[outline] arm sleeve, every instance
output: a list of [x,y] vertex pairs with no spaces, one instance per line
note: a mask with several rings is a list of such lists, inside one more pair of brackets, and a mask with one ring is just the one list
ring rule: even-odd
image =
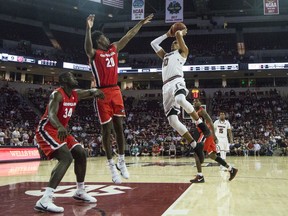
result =
[[161,42],[167,38],[167,35],[165,34],[155,39],[150,43],[152,47],[156,53],[160,51],[162,48],[160,45]]

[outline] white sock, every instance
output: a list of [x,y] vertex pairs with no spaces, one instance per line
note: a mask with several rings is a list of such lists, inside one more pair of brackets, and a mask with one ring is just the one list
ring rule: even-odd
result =
[[118,161],[121,162],[125,160],[125,155],[124,154],[122,155],[119,154],[118,157]]
[[85,188],[84,182],[79,182],[75,183],[77,184],[77,190],[81,189],[82,190],[86,189]]
[[202,177],[204,175],[202,173],[198,173],[196,174]]
[[46,187],[46,189],[44,193],[43,197],[48,197],[53,196],[55,189],[50,187]]
[[230,165],[229,164],[228,171],[231,171],[232,170],[232,166]]
[[191,148],[195,148],[197,144],[195,141],[193,141],[189,144],[193,147]]
[[114,160],[112,159],[108,159],[109,166],[110,165],[115,165]]
[[195,121],[196,126],[197,125],[203,122],[201,118],[199,118],[199,119]]

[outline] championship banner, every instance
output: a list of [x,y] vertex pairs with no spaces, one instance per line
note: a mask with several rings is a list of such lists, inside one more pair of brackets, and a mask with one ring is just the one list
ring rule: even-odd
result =
[[183,4],[183,0],[166,0],[166,4],[165,9],[166,7],[165,16],[165,21],[166,23],[177,22],[183,22],[183,9],[184,5]]
[[279,13],[279,0],[263,0],[264,10],[264,15],[278,15]]
[[140,20],[144,19],[144,15],[145,11],[144,13],[145,7],[144,9],[145,5],[145,0],[132,0],[132,20]]

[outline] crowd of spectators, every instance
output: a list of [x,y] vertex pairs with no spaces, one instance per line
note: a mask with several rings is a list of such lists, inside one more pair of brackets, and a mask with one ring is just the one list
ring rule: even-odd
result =
[[[190,51],[186,64],[207,64],[260,62],[260,61],[273,62],[284,60],[288,58],[287,56],[267,56],[248,54],[252,50],[268,50],[287,49],[287,44],[285,39],[288,34],[287,32],[276,33],[272,32],[264,33],[243,33],[243,41],[245,45],[246,55],[239,55],[237,49],[237,43],[236,34],[229,33],[215,34],[210,33],[198,35],[189,34],[185,38],[186,43]],[[32,49],[31,44],[43,45],[52,48],[52,44],[45,32],[43,27],[4,21],[0,20],[0,24],[4,27],[0,31],[1,35],[1,39],[13,40],[19,43],[17,47],[6,48],[2,50],[11,54],[19,54],[52,60],[61,62],[63,61],[87,64],[88,61],[83,47],[85,35],[50,29],[52,37],[60,46],[60,48],[42,50],[39,48]],[[134,37],[121,52],[129,54],[123,66],[142,67],[161,67],[161,60],[150,56],[155,54],[150,45],[150,43],[155,37]],[[171,40],[165,40],[161,45],[166,51],[170,50]],[[141,58],[135,57],[136,54],[152,54]],[[119,40],[121,38],[111,38],[111,41]]]
[[[230,147],[232,155],[272,155],[274,150],[280,148],[283,155],[287,154],[287,144],[288,129],[287,122],[288,118],[287,111],[287,102],[284,98],[280,96],[276,90],[272,90],[266,94],[259,94],[248,90],[244,92],[236,92],[232,90],[228,93],[224,93],[220,90],[215,92],[214,97],[210,100],[203,101],[204,103],[208,102],[207,107],[212,119],[216,120],[219,111],[224,110],[233,128],[232,130],[235,138]],[[161,100],[157,98],[152,99],[146,98],[139,99],[124,96],[124,100],[127,116],[125,119],[124,134],[127,141],[127,154],[135,156],[176,156],[178,155],[187,156],[191,155],[190,146],[169,124],[164,114]],[[1,120],[0,143],[13,146],[22,145],[34,145],[33,140],[34,132],[40,117],[36,115],[33,109],[29,107],[23,98],[17,91],[6,86],[1,88],[1,108]],[[86,100],[79,103],[69,125],[70,133],[76,137],[86,150],[88,156],[92,157],[105,155],[102,144],[101,130],[96,111],[94,111],[93,100]],[[51,90],[40,89],[29,90],[27,95],[31,103],[43,113],[46,107]],[[189,118],[185,119],[180,115],[181,120],[187,127],[189,131],[193,130],[195,126]],[[114,133],[111,130],[111,139],[114,154],[117,154],[117,145]]]

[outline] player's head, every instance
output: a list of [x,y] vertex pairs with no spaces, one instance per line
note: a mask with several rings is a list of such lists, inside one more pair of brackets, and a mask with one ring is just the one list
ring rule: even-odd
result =
[[195,110],[199,110],[202,104],[201,103],[199,99],[194,99],[193,101],[193,105],[195,109]]
[[72,88],[74,88],[78,86],[78,82],[74,76],[71,72],[64,72],[60,73],[59,77],[59,81],[60,85],[65,86]]
[[180,47],[177,40],[174,40],[171,45],[171,51],[177,50],[181,48]]
[[222,121],[226,120],[225,119],[225,112],[224,111],[220,111],[219,115],[219,119]]
[[110,44],[110,40],[102,33],[104,32],[98,31],[94,31],[91,36],[92,38],[93,48],[96,49],[107,49]]

